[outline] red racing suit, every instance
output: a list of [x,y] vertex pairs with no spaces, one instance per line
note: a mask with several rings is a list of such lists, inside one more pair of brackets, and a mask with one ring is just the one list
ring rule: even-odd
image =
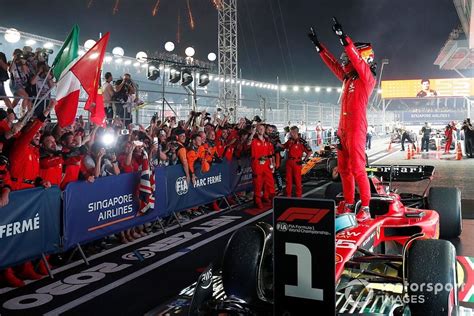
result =
[[270,168],[271,162],[271,157],[274,151],[272,143],[265,137],[263,141],[257,138],[254,138],[251,143],[251,163],[253,174],[254,195],[257,206],[261,205],[262,191],[263,189],[263,199],[271,199],[275,194],[275,187],[272,169]]
[[32,188],[40,184],[42,180],[39,175],[40,173],[40,156],[39,147],[32,145],[31,142],[37,131],[43,126],[43,120],[36,119],[32,124],[27,131],[23,132],[18,139],[14,142],[10,156],[10,161],[11,167],[10,171],[12,183],[12,191]]
[[284,148],[287,150],[286,171],[286,195],[291,198],[293,179],[296,187],[295,190],[295,197],[302,197],[302,179],[301,175],[302,163],[302,157],[303,153],[310,154],[312,150],[304,140],[300,139],[295,140],[291,138],[284,144]]
[[324,46],[320,53],[321,58],[343,84],[341,99],[341,108],[339,125],[337,133],[342,146],[338,151],[338,167],[341,177],[345,202],[349,204],[354,204],[355,182],[358,185],[362,207],[369,206],[370,198],[370,187],[365,168],[366,163],[365,154],[365,148],[367,129],[367,120],[366,113],[368,100],[375,86],[376,81],[369,66],[361,57],[358,51],[349,37],[347,37],[347,44],[344,48],[350,62],[346,67],[341,66],[338,61]]
[[453,131],[457,129],[454,127],[449,126],[445,131],[446,140],[445,149],[445,153],[449,153],[450,149],[453,139]]

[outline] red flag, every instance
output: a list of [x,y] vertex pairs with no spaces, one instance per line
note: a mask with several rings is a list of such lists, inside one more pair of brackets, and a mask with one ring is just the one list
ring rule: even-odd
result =
[[107,45],[110,33],[106,33],[103,37],[76,62],[71,67],[68,73],[62,77],[64,82],[61,86],[61,89],[67,97],[58,101],[58,105],[55,108],[59,123],[61,127],[71,125],[74,121],[77,111],[77,101],[79,94],[79,89],[81,86],[88,96],[85,106],[85,110],[91,111],[91,120],[94,119],[94,123],[98,124],[102,124],[105,116],[105,112],[103,108],[103,100],[101,103],[101,94],[98,98],[98,90],[100,82],[101,68]]

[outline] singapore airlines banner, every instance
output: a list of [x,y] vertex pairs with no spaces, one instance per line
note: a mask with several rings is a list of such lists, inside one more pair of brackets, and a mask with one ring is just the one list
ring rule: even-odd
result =
[[474,78],[458,78],[436,79],[423,79],[408,80],[386,80],[381,82],[382,96],[383,99],[410,98],[424,98],[447,97],[465,97],[474,96]]

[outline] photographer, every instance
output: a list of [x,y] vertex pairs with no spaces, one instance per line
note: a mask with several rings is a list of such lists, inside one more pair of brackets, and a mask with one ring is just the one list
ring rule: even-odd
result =
[[22,110],[30,109],[32,104],[29,98],[30,96],[28,91],[32,92],[31,90],[30,79],[33,75],[32,71],[27,62],[27,56],[24,55],[22,50],[16,48],[13,54],[13,60],[11,61],[9,70],[11,79],[10,82],[10,87],[15,97],[15,99],[12,104],[12,107],[15,107],[22,99]]
[[112,102],[114,94],[114,88],[112,84],[113,78],[111,73],[106,71],[105,76],[105,82],[102,86],[103,98],[105,109],[107,119],[108,123],[112,121],[116,112],[115,108],[115,104]]
[[[49,67],[45,62],[38,62],[37,67],[37,72],[30,81],[31,85],[35,86],[36,93],[38,100],[42,100],[36,107],[34,111],[34,115],[37,116],[41,114],[49,105],[51,96],[51,90],[54,86],[53,77],[52,73],[50,73],[48,75]],[[43,100],[41,99],[46,98]]]
[[123,123],[127,126],[132,121],[131,116],[131,104],[129,103],[129,99],[131,95],[135,94],[135,87],[131,79],[130,74],[124,74],[122,79],[117,80],[115,83],[115,91],[112,100],[115,101],[115,113],[113,113],[125,122]]
[[5,55],[3,52],[0,52],[0,100],[3,100],[7,108],[12,108],[12,104],[9,98],[6,97],[5,84],[5,82],[9,79],[8,70],[9,66]]
[[91,147],[90,153],[83,158],[81,166],[81,173],[84,178],[94,177],[95,178],[113,175],[119,175],[120,171],[118,163],[116,156],[114,152],[110,150],[106,150],[102,144],[95,142]]

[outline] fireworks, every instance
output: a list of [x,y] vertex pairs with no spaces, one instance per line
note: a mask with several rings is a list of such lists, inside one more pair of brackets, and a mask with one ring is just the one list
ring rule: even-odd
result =
[[189,24],[192,30],[194,30],[195,26],[195,24],[192,11],[190,4],[190,0],[187,0],[187,8],[188,12]]
[[115,15],[119,10],[119,6],[120,0],[116,0],[115,3],[114,8],[113,6],[112,14]]
[[152,10],[152,16],[155,16],[157,13],[159,9],[160,1],[161,0],[157,0]]
[[212,3],[216,10],[221,10],[223,5],[222,0],[211,0]]

